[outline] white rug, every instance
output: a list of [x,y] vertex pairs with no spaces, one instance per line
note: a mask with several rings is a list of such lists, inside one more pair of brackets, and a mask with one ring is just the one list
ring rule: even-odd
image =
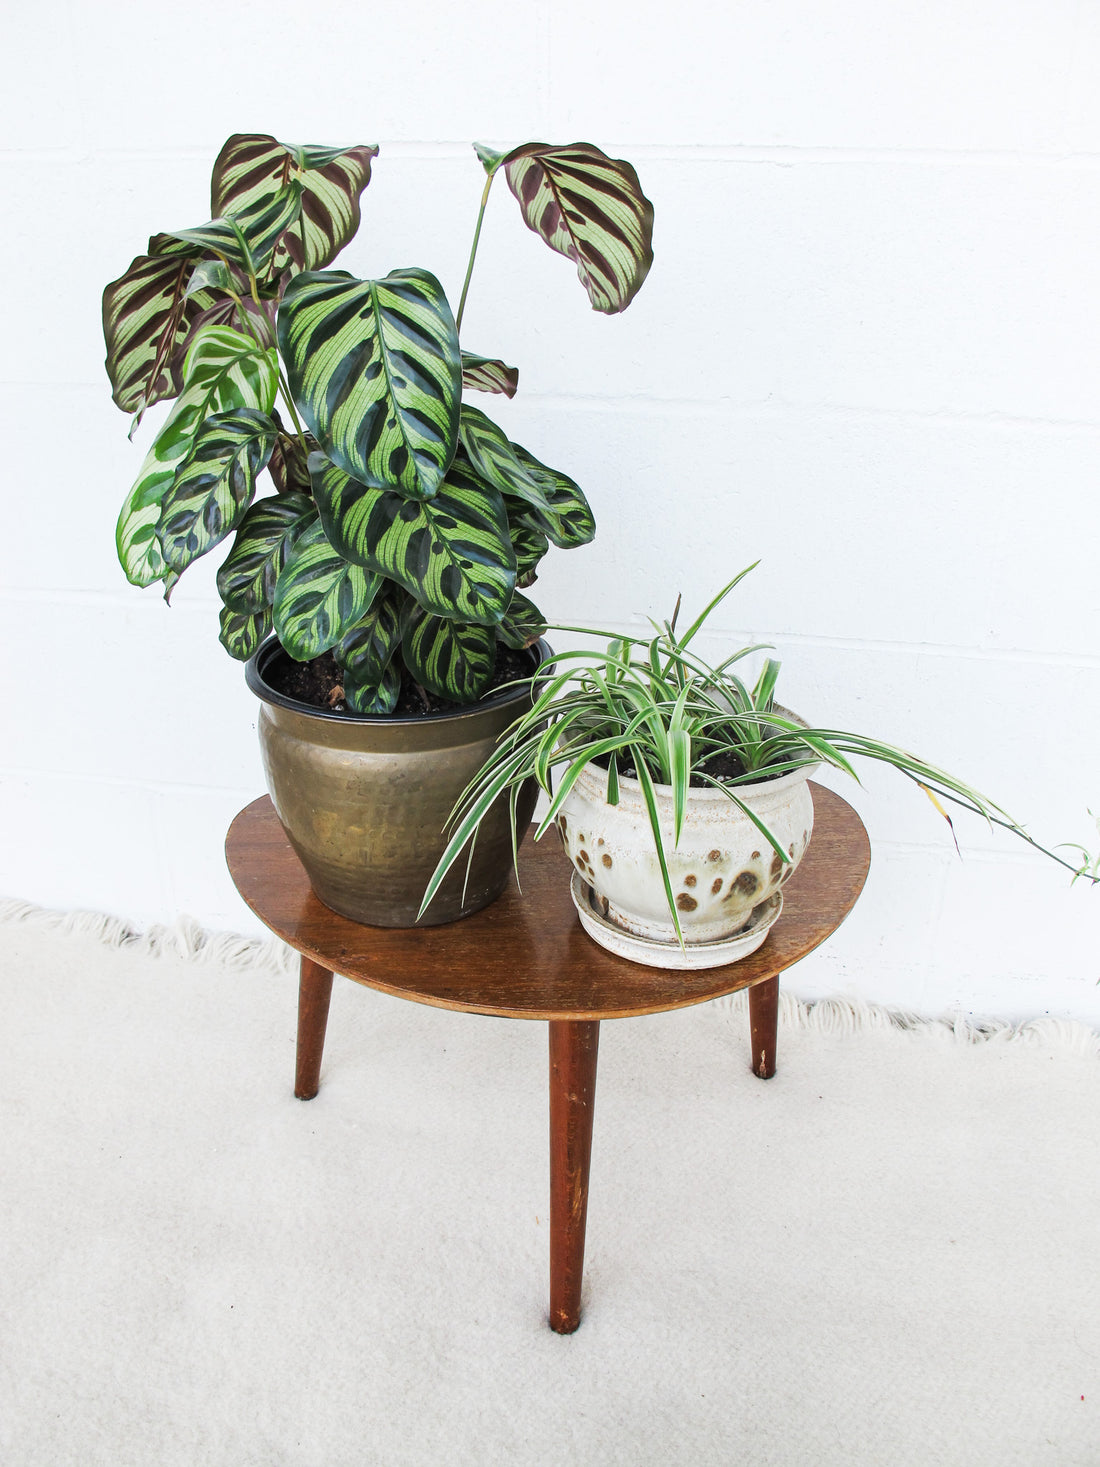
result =
[[1080,1027],[1047,1021],[982,1036],[836,1004],[784,1008],[777,1078],[764,1084],[749,1072],[745,1012],[731,1003],[602,1026],[583,1324],[574,1337],[547,1330],[546,1026],[451,1014],[336,983],[320,1097],[306,1105],[291,1098],[296,978],[283,950],[180,928],[140,937],[105,919],[49,915],[11,902],[1,909],[3,1067],[0,1079],[0,1460],[8,1467],[306,1467],[523,1464],[842,1464],[1097,1465],[1100,1450],[1100,1038]]

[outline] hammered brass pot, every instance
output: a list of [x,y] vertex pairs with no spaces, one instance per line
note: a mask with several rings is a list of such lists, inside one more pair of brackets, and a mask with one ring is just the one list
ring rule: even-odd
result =
[[[260,699],[259,736],[268,788],[275,810],[321,901],[338,913],[369,925],[388,927],[435,926],[480,911],[502,893],[512,869],[512,846],[507,799],[499,800],[482,823],[463,898],[467,859],[457,861],[421,921],[416,920],[423,894],[447,841],[442,829],[456,801],[510,724],[531,706],[528,688],[511,689],[464,710],[421,717],[366,717],[317,709],[274,690],[266,677],[286,654],[275,638],[264,644],[246,666],[247,684]],[[533,814],[537,791],[533,781],[521,791],[516,811],[521,836]],[[532,670],[550,651],[542,641],[533,652]]]

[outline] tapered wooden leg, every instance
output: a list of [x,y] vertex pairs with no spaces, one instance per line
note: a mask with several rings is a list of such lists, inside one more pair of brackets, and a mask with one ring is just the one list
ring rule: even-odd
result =
[[550,1082],[550,1327],[558,1333],[572,1333],[579,1325],[599,1032],[599,1021],[549,1021]]
[[304,1100],[312,1099],[317,1095],[334,973],[302,955],[300,971],[295,1089],[295,1097]]
[[779,997],[779,975],[749,988],[749,1002],[752,1069],[762,1079],[770,1078],[775,1074]]

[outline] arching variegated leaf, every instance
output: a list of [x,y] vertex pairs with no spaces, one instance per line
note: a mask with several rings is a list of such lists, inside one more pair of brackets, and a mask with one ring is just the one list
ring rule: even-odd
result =
[[401,643],[403,608],[408,599],[405,593],[389,582],[385,593],[377,595],[367,614],[332,647],[333,655],[343,670],[363,686],[379,684],[385,671]]
[[228,138],[215,164],[212,180],[211,210],[214,215],[237,214],[286,191],[292,182],[301,185],[302,213],[279,242],[273,259],[276,271],[292,263],[297,269],[318,270],[326,266],[355,234],[360,224],[359,200],[371,177],[371,164],[378,152],[377,146],[367,145],[344,149],[280,144],[272,135],[240,134]]
[[392,663],[384,668],[377,681],[364,680],[360,675],[348,671],[344,673],[343,682],[346,703],[350,709],[361,714],[380,716],[392,713],[400,694],[402,679],[399,667]]
[[278,313],[278,339],[294,400],[328,457],[348,474],[370,487],[395,490],[407,497],[429,500],[438,490],[456,447],[461,388],[460,354],[454,321],[440,283],[425,270],[394,271],[382,280],[359,281],[341,272],[300,274],[289,283]]
[[156,534],[162,504],[179,467],[189,453],[197,429],[209,416],[239,408],[253,408],[269,414],[273,405],[278,381],[275,351],[258,350],[254,342],[229,327],[204,327],[196,336],[186,362],[183,389],[171,413],[146,456],[134,486],[123,505],[116,531],[116,546],[122,567],[131,583],[144,586],[160,578],[167,569]]
[[214,255],[222,258],[257,280],[278,268],[272,263],[276,246],[299,217],[302,205],[301,185],[292,182],[280,195],[258,200],[241,212],[216,218],[196,228],[161,233],[150,239],[149,250],[152,255],[197,257],[201,255]]
[[371,488],[351,478],[319,452],[309,458],[314,495],[327,535],[345,557],[389,577],[410,592],[422,606],[435,614],[457,620],[493,624],[503,615],[514,588],[516,568],[503,501],[499,492],[475,479],[464,460],[455,460],[436,498],[427,502],[408,500],[395,493]]
[[519,372],[517,368],[508,366],[500,359],[491,359],[462,350],[461,357],[463,387],[484,392],[502,394],[511,399],[517,393]]
[[635,169],[624,160],[613,160],[592,144],[580,142],[564,146],[529,144],[513,149],[502,161],[508,184],[519,203],[525,221],[551,248],[573,260],[594,308],[606,314],[624,311],[642,285],[652,263],[653,207],[644,195]]
[[517,589],[526,589],[537,579],[536,568],[548,549],[548,538],[538,526],[524,517],[522,512],[527,507],[514,500],[508,514],[510,536],[517,563]]
[[329,544],[319,520],[306,525],[296,539],[276,583],[274,602],[274,627],[285,650],[296,660],[307,661],[330,649],[367,612],[384,578],[347,561]]
[[234,529],[253,499],[256,477],[267,464],[275,438],[275,425],[266,414],[245,408],[207,418],[196,431],[189,454],[179,468],[163,501],[156,533],[167,565],[178,574]]
[[276,581],[295,538],[316,511],[311,498],[299,493],[286,493],[262,500],[252,505],[242,519],[229,554],[217,573],[217,585],[220,596],[227,607],[236,612],[256,614],[272,604]]
[[407,616],[402,645],[402,654],[406,665],[418,682],[430,692],[459,703],[473,702],[486,690],[494,672],[497,640],[495,628],[482,625],[461,623],[428,614],[415,605]]
[[505,615],[497,630],[498,637],[508,646],[520,650],[531,646],[541,638],[547,629],[547,625],[539,609],[527,598],[517,591],[513,596]]
[[232,657],[241,661],[247,661],[253,656],[266,636],[271,633],[273,621],[270,609],[266,609],[257,615],[242,613],[223,607],[219,614],[220,626],[219,640]]
[[181,392],[183,363],[179,354],[203,313],[218,302],[218,296],[206,288],[187,293],[195,267],[195,259],[142,255],[133,260],[125,273],[106,287],[103,297],[103,327],[107,354],[105,366],[112,385],[114,403],[124,411],[140,414],[151,404]]
[[465,403],[461,410],[460,441],[475,473],[509,498],[522,500],[531,507],[532,516],[553,542],[561,548],[574,548],[591,540],[595,531],[594,519],[585,496],[576,483],[567,476],[542,464],[519,445],[509,441],[501,429],[479,409]]

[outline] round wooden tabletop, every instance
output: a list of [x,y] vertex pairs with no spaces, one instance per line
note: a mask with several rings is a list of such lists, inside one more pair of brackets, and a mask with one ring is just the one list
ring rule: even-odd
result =
[[571,868],[556,839],[526,840],[520,851],[521,895],[513,875],[503,895],[483,911],[449,925],[411,929],[370,928],[335,913],[317,899],[266,795],[242,810],[232,823],[225,843],[228,866],[239,893],[266,925],[300,953],[339,974],[385,992],[435,1006],[505,1017],[551,1020],[595,1020],[642,1015],[699,1003],[771,979],[813,950],[839,926],[862,890],[870,864],[870,849],[862,822],[846,801],[824,787],[812,785],[816,818],[808,851],[784,891],[784,910],[760,950],[734,964],[695,972],[650,969],[618,957],[597,946],[582,929],[570,896]]

